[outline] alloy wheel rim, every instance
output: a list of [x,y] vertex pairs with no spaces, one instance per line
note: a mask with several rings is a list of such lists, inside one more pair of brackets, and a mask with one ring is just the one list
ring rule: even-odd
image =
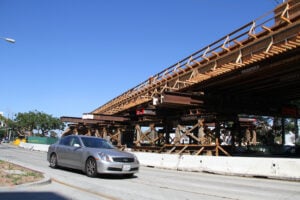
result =
[[51,157],[51,166],[55,166],[56,161],[56,157],[57,156],[53,155]]
[[87,167],[87,170],[89,174],[93,174],[95,171],[95,164],[93,160],[89,160]]

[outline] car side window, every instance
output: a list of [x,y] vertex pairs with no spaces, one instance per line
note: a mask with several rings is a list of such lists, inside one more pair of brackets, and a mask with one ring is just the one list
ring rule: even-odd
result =
[[76,137],[74,137],[71,139],[70,146],[76,147],[80,147],[81,146],[80,143],[79,139]]
[[61,139],[60,144],[63,145],[69,146],[71,141],[72,137],[65,137]]

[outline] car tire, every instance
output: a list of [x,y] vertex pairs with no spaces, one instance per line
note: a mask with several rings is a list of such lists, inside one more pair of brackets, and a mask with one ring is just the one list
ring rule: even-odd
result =
[[57,155],[54,153],[52,153],[50,159],[50,167],[53,168],[57,168],[58,164],[57,166]]
[[96,177],[97,175],[97,164],[95,159],[90,157],[90,158],[87,159],[85,169],[86,175],[89,177]]

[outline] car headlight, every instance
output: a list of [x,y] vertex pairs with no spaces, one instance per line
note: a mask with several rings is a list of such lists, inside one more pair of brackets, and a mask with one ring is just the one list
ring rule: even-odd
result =
[[98,153],[99,156],[101,160],[108,162],[113,162],[113,159],[111,157],[104,153]]
[[139,164],[139,161],[136,155],[134,155],[135,162]]

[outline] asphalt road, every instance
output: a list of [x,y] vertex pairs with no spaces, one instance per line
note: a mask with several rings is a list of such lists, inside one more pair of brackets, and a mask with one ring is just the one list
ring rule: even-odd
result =
[[0,188],[0,199],[12,200],[13,199],[43,199],[64,200],[68,199],[81,200],[103,199],[114,200],[121,199],[126,200],[130,199],[157,200],[162,200],[166,199],[170,200],[197,199],[213,200],[228,199],[263,199],[265,200],[300,199],[300,182],[264,179],[262,178],[251,178],[219,175],[195,172],[187,172],[141,167],[140,172],[134,178],[125,178],[118,176],[100,176],[96,178],[90,178],[81,172],[67,169],[51,169],[46,159],[46,152],[31,151],[5,144],[0,144],[0,160],[4,160],[16,163],[35,170],[43,172],[45,176],[51,178],[52,182],[47,184],[8,188]]

